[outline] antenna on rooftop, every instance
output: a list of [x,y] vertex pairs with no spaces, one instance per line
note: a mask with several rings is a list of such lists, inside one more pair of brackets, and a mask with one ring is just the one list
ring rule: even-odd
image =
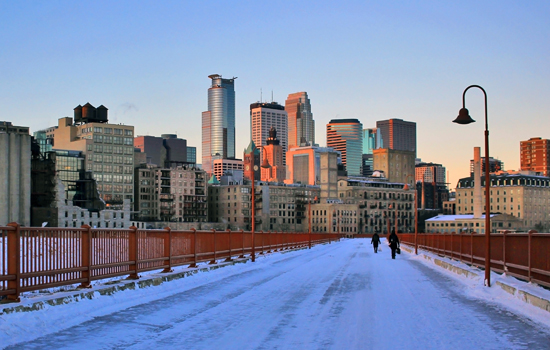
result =
[[272,97],[271,95],[272,98],[271,100],[272,104],[274,100],[273,97],[273,91],[272,89],[272,95],[271,93]]
[[261,95],[260,102],[264,102],[262,100],[263,97],[262,88],[260,88]]

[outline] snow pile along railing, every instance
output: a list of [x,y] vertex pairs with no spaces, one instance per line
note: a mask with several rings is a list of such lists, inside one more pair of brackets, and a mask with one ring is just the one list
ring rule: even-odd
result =
[[[493,271],[504,273],[531,282],[550,287],[550,234],[533,231],[526,233],[509,233],[505,231],[501,233],[491,233],[490,266]],[[485,234],[469,233],[425,233],[416,235],[418,247],[483,269],[485,265]],[[415,246],[415,234],[398,234],[401,242]]]
[[21,293],[31,291],[80,283],[81,288],[90,287],[92,281],[101,279],[127,275],[136,280],[141,272],[162,269],[166,272],[172,271],[172,267],[186,265],[193,267],[202,262],[214,263],[218,260],[250,255],[254,259],[255,255],[294,248],[305,247],[339,240],[343,236],[335,233],[313,233],[222,231],[175,231],[168,228],[161,230],[140,230],[135,227],[127,229],[95,229],[85,225],[80,228],[36,228],[22,227],[13,222],[6,227],[0,227],[0,297],[5,296],[12,300],[18,300]]

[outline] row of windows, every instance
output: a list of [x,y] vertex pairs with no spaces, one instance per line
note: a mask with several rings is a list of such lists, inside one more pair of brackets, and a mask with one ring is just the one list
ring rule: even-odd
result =
[[110,143],[123,145],[132,145],[133,147],[133,138],[129,137],[107,136],[95,134],[93,136],[93,141],[97,143]]
[[104,127],[100,127],[96,126],[92,128],[93,127],[82,128],[81,131],[84,134],[92,132],[97,133],[111,134],[118,135],[133,136],[133,130],[116,128]]
[[109,153],[122,154],[131,155],[135,152],[134,151],[133,147],[115,146],[108,145],[94,144],[88,144],[87,146],[87,150],[91,152],[92,151],[98,153]]

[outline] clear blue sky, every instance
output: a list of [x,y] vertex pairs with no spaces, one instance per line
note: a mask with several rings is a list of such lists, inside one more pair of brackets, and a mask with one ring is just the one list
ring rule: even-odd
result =
[[431,1],[219,1],[0,1],[0,119],[31,127],[32,132],[56,124],[59,117],[72,116],[74,106],[88,102],[96,106],[102,104],[110,108],[110,122],[135,125],[137,134],[158,136],[162,133],[176,133],[197,148],[200,162],[201,134],[201,112],[207,109],[208,75],[216,73],[228,77],[236,76],[237,132],[237,152],[238,156],[249,142],[249,104],[259,100],[261,88],[265,99],[283,103],[289,93],[307,91],[311,100],[318,144],[325,145],[326,124],[332,118],[358,118],[366,127],[374,127],[377,120],[397,118],[417,122],[418,155],[423,161],[442,163],[450,172],[451,187],[455,187],[457,178],[468,175],[474,146],[483,146],[483,99],[480,91],[469,90],[466,102],[472,116],[478,123],[462,126],[452,123],[462,105],[462,92],[468,85],[479,84],[487,90],[489,108],[490,154],[504,161],[506,169],[519,169],[519,141],[534,137],[550,138],[550,1],[469,1],[453,2]]

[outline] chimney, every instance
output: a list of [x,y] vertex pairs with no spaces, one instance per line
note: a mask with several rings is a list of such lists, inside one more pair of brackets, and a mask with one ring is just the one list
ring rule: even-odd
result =
[[474,195],[473,199],[474,203],[474,218],[481,218],[482,210],[482,201],[481,178],[481,164],[480,147],[474,147]]

